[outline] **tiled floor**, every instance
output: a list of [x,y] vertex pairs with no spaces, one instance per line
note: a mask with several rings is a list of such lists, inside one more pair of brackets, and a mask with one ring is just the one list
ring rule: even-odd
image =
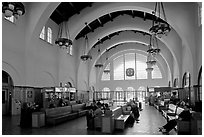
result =
[[[80,118],[69,121],[52,127],[32,128],[22,128],[18,125],[20,121],[19,116],[8,117],[4,116],[2,118],[2,135],[102,135],[104,134],[99,131],[97,131],[87,130],[86,122],[86,118],[85,116]],[[127,127],[123,132],[121,131],[117,131],[112,134],[116,135],[162,135],[162,133],[158,132],[158,128],[166,123],[166,121],[159,111],[157,110],[152,106],[149,106],[144,104],[143,107],[143,111],[140,112],[140,122],[138,123],[134,123],[133,127]],[[170,135],[175,135],[176,133],[173,129],[170,133]]]

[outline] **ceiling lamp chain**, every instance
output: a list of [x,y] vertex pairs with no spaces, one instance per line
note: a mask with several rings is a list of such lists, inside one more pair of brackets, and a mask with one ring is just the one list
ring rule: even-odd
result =
[[[87,52],[89,45],[88,46],[89,42],[88,44],[88,38],[86,34],[85,39],[85,49],[82,56],[81,57],[82,61],[85,61],[93,59],[92,58],[92,56],[88,54],[88,50]],[[87,53],[87,54],[86,55],[86,53]]]
[[99,38],[98,40],[100,44],[98,46],[98,51],[99,59],[97,64],[95,64],[95,67],[98,68],[102,68],[103,66],[101,59],[101,55],[100,46],[101,43]]
[[[155,35],[159,37],[160,39],[163,35],[167,35],[171,30],[170,25],[168,24],[164,9],[163,3],[161,2],[156,2],[155,6],[155,10],[152,12],[153,16],[152,23],[152,27],[149,29],[150,33]],[[161,19],[161,12],[162,12],[164,20],[163,22]]]
[[2,12],[3,12],[5,17],[9,17],[13,16],[17,19],[19,19],[17,18],[25,13],[25,9],[24,5],[20,2],[2,2]]
[[62,22],[59,26],[58,36],[56,40],[55,39],[55,44],[56,44],[61,48],[67,48],[65,49],[69,48],[70,45],[72,45],[72,40],[70,39],[69,32],[67,24],[67,22],[63,21],[65,22]]
[[[106,60],[107,62],[109,58],[108,55],[109,50],[107,48],[106,51]],[[110,73],[110,69],[104,69],[104,73],[109,74]]]

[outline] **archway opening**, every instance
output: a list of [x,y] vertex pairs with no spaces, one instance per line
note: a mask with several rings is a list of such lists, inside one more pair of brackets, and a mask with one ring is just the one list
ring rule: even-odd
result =
[[13,88],[14,86],[13,81],[11,77],[6,71],[2,71],[2,115],[11,115],[12,111],[12,101],[11,103],[12,99]]

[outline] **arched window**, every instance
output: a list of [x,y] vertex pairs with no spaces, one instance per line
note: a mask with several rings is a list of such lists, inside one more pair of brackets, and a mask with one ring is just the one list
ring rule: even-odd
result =
[[198,80],[198,87],[199,85],[198,92],[199,92],[198,95],[199,101],[202,101],[202,66],[199,71]]
[[174,85],[174,87],[178,87],[178,78],[175,78],[174,81],[173,87]]
[[140,101],[140,102],[145,100],[146,92],[146,88],[144,86],[140,86],[138,89],[137,94],[137,100]]
[[110,89],[108,87],[104,87],[102,90],[102,97],[103,99],[107,99],[110,98]]
[[127,91],[133,91],[136,90],[132,87],[127,87]]
[[185,72],[184,76],[183,77],[183,81],[182,86],[185,87],[189,87],[190,85],[190,73],[189,72]]
[[135,94],[135,89],[132,87],[127,87],[126,98],[127,101],[130,101],[130,99],[133,99]]
[[45,40],[45,26],[43,26],[43,27],[40,34],[40,38],[44,40]]
[[[104,72],[103,72],[101,80],[103,81],[110,80],[110,63],[109,63],[104,70]],[[107,73],[106,71],[107,69]]]
[[48,26],[47,33],[47,42],[51,44],[52,44],[52,29],[49,27]]
[[114,80],[124,80],[124,64],[123,55],[122,55],[118,57],[113,60],[114,74]]
[[120,87],[116,87],[114,94],[114,99],[117,101],[123,101],[124,97],[124,94],[122,93],[124,93],[122,88]]
[[158,79],[162,78],[162,75],[160,70],[158,66],[156,65],[154,65],[153,68],[152,75],[152,79]]
[[137,79],[147,79],[147,75],[146,68],[147,67],[146,63],[147,57],[143,55],[139,54],[136,54],[136,67],[137,75],[136,73]]

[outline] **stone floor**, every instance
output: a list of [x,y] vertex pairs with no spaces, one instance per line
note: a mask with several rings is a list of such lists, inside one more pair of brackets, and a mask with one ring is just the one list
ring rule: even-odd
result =
[[[10,117],[6,116],[2,116],[2,135],[105,135],[99,131],[87,130],[86,121],[86,116],[82,117],[54,126],[50,127],[34,128],[22,128],[19,126],[20,120],[19,116],[14,116]],[[133,127],[128,127],[123,131],[116,131],[112,134],[114,135],[162,135],[162,133],[158,132],[158,128],[166,123],[166,121],[159,111],[152,106],[147,105],[143,104],[143,109],[140,113],[140,122],[138,123],[134,123]],[[176,135],[177,133],[173,130],[168,134],[172,135]]]

